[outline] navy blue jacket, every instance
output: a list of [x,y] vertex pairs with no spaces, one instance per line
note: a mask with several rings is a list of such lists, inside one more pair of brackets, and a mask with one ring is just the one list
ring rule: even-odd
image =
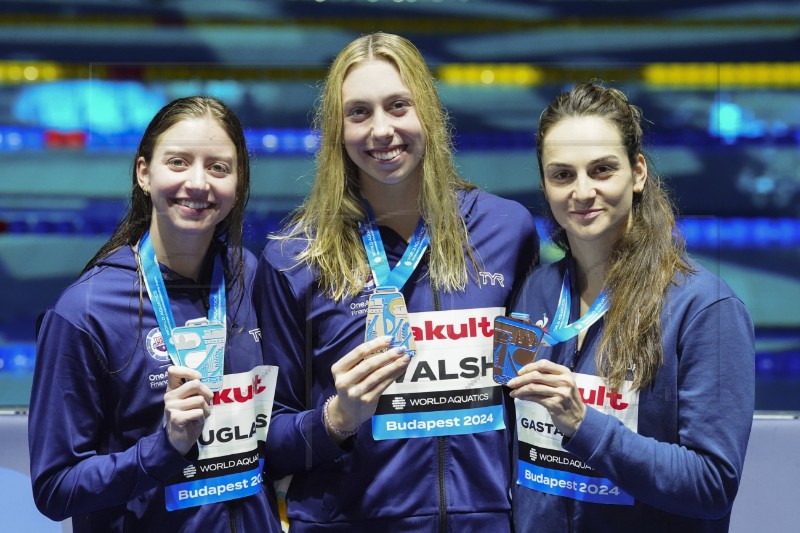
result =
[[[668,289],[661,317],[664,362],[654,381],[639,393],[638,432],[630,430],[614,418],[587,406],[586,416],[574,435],[562,443],[564,449],[635,498],[633,506],[590,503],[539,492],[517,484],[514,499],[514,519],[518,532],[618,532],[623,531],[672,532],[728,532],[731,508],[740,482],[754,407],[754,327],[743,303],[724,282],[697,264],[692,263],[697,272],[681,278]],[[558,300],[564,272],[571,259],[566,258],[556,263],[540,266],[527,278],[512,308],[530,314],[534,323],[546,315],[552,319]],[[579,353],[575,339],[540,349],[539,356],[572,368],[578,373],[596,375],[595,354],[603,332],[602,318],[588,330]],[[573,274],[570,323],[578,318],[579,298]]]
[[[320,292],[313,272],[303,265],[295,266],[295,255],[305,242],[269,241],[260,259],[254,299],[264,337],[266,363],[280,366],[273,418],[267,443],[267,471],[272,479],[293,474],[287,497],[290,531],[436,531],[440,527],[452,531],[508,531],[510,527],[510,429],[473,434],[375,441],[368,422],[344,449],[334,443],[323,426],[322,407],[327,398],[336,393],[330,366],[365,340],[365,303],[373,288],[371,283],[356,297],[335,302]],[[460,195],[460,210],[482,267],[480,275],[470,267],[470,281],[465,291],[436,294],[431,288],[427,259],[422,261],[402,290],[410,313],[485,308],[506,308],[514,285],[528,271],[538,253],[538,240],[531,214],[519,204],[476,190]],[[390,229],[379,228],[390,266],[396,264],[406,247],[405,241]],[[306,386],[306,356],[312,360],[309,392]],[[513,423],[503,409],[507,429]],[[310,392],[311,403],[307,406],[305,393]]]
[[[163,423],[167,368],[171,363],[154,335],[158,326],[148,295],[139,282],[133,249],[126,246],[102,260],[63,292],[54,307],[45,312],[38,329],[36,365],[30,406],[29,441],[34,499],[39,510],[54,521],[72,517],[74,531],[166,531],[279,531],[271,484],[266,483],[261,493],[246,498],[170,512],[166,510],[164,483],[191,464],[170,445]],[[228,330],[225,360],[225,374],[246,372],[263,362],[249,293],[239,302],[239,291],[228,287]],[[176,324],[206,315],[206,286],[182,277],[161,266]],[[245,283],[251,287],[256,259],[246,251]],[[143,304],[141,322],[139,316],[140,298]]]

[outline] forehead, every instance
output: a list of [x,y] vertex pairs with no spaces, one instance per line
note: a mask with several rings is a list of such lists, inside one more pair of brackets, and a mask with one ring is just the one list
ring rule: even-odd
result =
[[351,67],[344,79],[342,87],[343,100],[373,96],[379,97],[386,94],[401,92],[410,92],[403,82],[396,66],[385,60],[372,59],[357,64]]
[[165,131],[158,140],[156,149],[163,149],[178,147],[186,148],[193,147],[213,147],[228,150],[235,150],[233,142],[225,130],[218,121],[210,116],[206,115],[202,117],[184,118],[177,122]]
[[616,126],[601,117],[595,116],[584,116],[582,117],[568,117],[554,124],[544,137],[542,155],[546,158],[562,158],[571,154],[586,153],[604,155],[612,154],[624,157],[626,152],[621,134]]

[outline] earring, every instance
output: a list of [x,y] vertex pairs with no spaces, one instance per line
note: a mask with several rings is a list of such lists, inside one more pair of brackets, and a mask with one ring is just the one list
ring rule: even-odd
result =
[[150,188],[145,186],[141,188],[143,192],[146,196],[149,196],[150,192]]

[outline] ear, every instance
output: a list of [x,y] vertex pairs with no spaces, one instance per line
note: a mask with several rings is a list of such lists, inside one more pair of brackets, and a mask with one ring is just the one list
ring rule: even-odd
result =
[[648,174],[646,158],[640,153],[637,157],[636,163],[633,172],[634,181],[633,188],[633,193],[641,193],[646,182]]
[[136,170],[137,180],[138,184],[143,191],[150,191],[150,179],[147,164],[144,157],[140,156],[136,162]]

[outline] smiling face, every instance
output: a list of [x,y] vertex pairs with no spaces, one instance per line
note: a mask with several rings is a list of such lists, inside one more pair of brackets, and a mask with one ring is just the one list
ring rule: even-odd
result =
[[543,190],[557,223],[565,229],[571,248],[590,246],[599,246],[607,250],[611,248],[625,230],[630,220],[634,192],[642,192],[646,178],[647,170],[645,158],[640,153],[632,167],[630,163],[618,129],[610,123],[597,116],[567,117],[553,126],[544,137],[542,150]]
[[421,162],[425,149],[425,135],[415,109],[411,92],[402,82],[399,72],[391,63],[380,60],[370,60],[353,66],[342,83],[343,119],[343,132],[346,152],[358,168],[359,179],[362,188],[371,188],[378,184],[394,185],[411,180],[418,182],[421,170]]
[[159,139],[149,162],[142,157],[136,161],[137,180],[141,188],[149,191],[153,207],[150,231],[155,247],[180,248],[189,243],[195,243],[199,246],[207,245],[213,236],[216,226],[230,213],[235,202],[237,183],[237,165],[236,148],[228,135],[215,119],[207,115],[202,117],[181,120],[164,132]]

